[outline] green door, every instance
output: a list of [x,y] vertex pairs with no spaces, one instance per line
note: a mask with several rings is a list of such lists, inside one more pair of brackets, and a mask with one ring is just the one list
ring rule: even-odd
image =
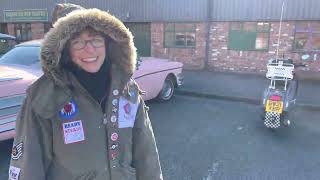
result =
[[139,55],[142,56],[146,57],[151,56],[151,44],[150,23],[125,23],[126,27],[131,31],[134,37],[134,42],[137,49]]

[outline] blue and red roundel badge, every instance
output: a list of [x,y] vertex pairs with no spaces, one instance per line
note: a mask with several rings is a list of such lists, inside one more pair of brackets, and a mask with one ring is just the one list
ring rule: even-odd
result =
[[76,114],[78,110],[77,111],[77,107],[74,101],[70,101],[69,103],[65,104],[63,108],[59,111],[59,114],[62,119],[68,119],[73,118]]

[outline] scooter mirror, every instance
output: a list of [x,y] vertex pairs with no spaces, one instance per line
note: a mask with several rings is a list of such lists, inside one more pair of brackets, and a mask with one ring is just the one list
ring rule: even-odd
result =
[[311,57],[310,56],[309,54],[305,54],[301,56],[302,60],[307,60]]

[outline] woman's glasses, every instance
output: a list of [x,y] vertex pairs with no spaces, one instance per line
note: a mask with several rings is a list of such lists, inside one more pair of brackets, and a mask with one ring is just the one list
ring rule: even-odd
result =
[[72,41],[71,44],[71,48],[75,50],[80,50],[86,47],[87,43],[90,43],[93,47],[98,48],[102,47],[106,44],[105,43],[103,38],[94,38],[90,40],[80,40],[80,39]]

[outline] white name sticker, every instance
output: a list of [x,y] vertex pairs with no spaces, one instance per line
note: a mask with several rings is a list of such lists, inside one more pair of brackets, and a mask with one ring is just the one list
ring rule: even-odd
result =
[[136,115],[139,103],[139,102],[135,104],[130,102],[123,97],[120,97],[119,104],[119,128],[124,128],[133,127],[135,122]]
[[78,142],[85,140],[84,132],[83,129],[82,122],[80,119],[79,121],[75,121],[64,123],[63,124],[64,142],[66,144],[68,144]]
[[20,170],[21,169],[13,166],[10,166],[9,171],[9,180],[19,180]]

